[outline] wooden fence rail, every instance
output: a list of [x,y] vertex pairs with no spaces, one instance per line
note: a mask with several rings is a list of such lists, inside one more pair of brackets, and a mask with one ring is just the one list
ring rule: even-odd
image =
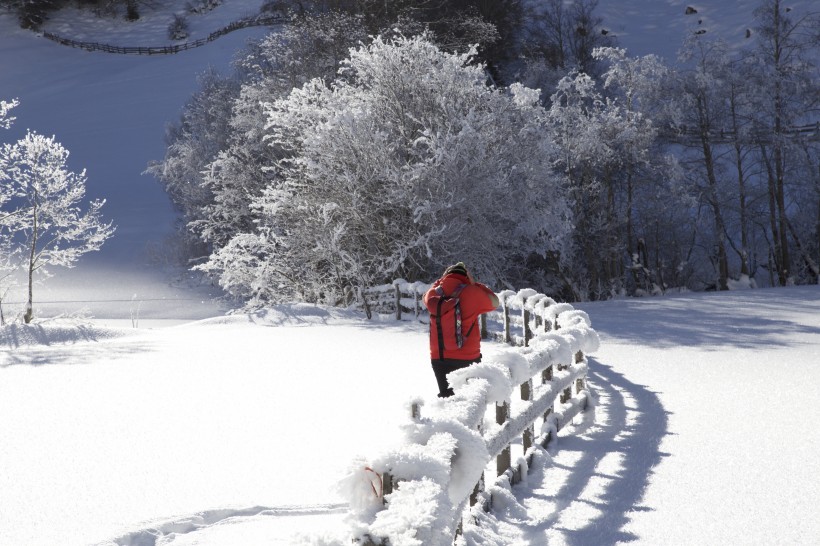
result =
[[229,33],[244,28],[259,26],[267,26],[286,23],[288,19],[281,15],[273,15],[264,17],[255,17],[237,21],[211,33],[206,37],[190,42],[161,46],[119,46],[90,42],[78,41],[60,36],[47,32],[42,33],[43,37],[66,46],[92,51],[99,51],[118,54],[153,55],[175,54],[187,50],[200,47]]
[[[532,290],[498,292],[500,309],[482,318],[482,337],[504,342],[511,347],[493,362],[491,358],[450,374],[455,396],[424,412],[419,400],[409,406],[410,420],[418,427],[435,429],[437,423],[451,422],[455,415],[460,426],[479,435],[489,457],[482,468],[495,458],[495,476],[489,480],[484,471],[476,477],[475,485],[453,505],[452,518],[439,523],[447,528],[439,531],[454,538],[463,526],[463,517],[474,510],[491,510],[492,495],[485,485],[502,479],[514,484],[520,482],[530,464],[537,446],[545,447],[555,438],[558,431],[587,407],[588,393],[586,389],[587,361],[585,351],[597,349],[598,335],[591,328],[586,314]],[[393,314],[398,319],[430,321],[420,299],[430,285],[401,281],[363,291],[359,297],[369,317],[374,312]],[[384,500],[406,480],[396,462],[407,456],[399,455],[395,460],[388,458],[373,464],[383,476],[383,501],[389,511],[392,504],[402,500]],[[364,544],[389,544],[390,536],[380,531],[376,523],[370,533],[355,538],[353,541]],[[494,413],[495,427],[486,427],[486,415]],[[514,460],[512,447],[519,444],[522,455]],[[500,397],[497,386],[503,382],[508,390]],[[452,471],[456,461],[448,461]],[[406,448],[411,451],[419,446]]]

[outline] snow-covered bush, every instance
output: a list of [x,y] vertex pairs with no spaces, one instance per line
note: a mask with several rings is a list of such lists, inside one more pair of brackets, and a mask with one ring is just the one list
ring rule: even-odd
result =
[[258,215],[251,207],[251,203],[276,176],[269,168],[275,164],[277,151],[263,141],[265,120],[260,103],[277,100],[314,77],[332,78],[339,62],[351,47],[367,37],[361,18],[334,13],[314,16],[294,16],[292,23],[258,41],[251,42],[238,57],[235,74],[227,77],[210,71],[201,76],[200,89],[185,106],[181,121],[170,129],[165,160],[150,164],[147,171],[158,178],[182,214],[180,237],[193,237],[219,251],[235,234],[255,232]]

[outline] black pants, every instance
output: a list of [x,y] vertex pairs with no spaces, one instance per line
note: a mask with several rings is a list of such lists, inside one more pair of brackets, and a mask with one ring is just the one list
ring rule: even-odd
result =
[[477,359],[471,360],[443,359],[432,359],[431,363],[439,389],[438,397],[448,397],[453,396],[454,392],[447,382],[446,375],[455,370],[467,367],[474,363],[481,362],[481,355]]

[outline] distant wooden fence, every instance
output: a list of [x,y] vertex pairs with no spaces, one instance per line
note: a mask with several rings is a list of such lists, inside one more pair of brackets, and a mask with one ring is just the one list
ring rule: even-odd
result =
[[[557,313],[574,308],[568,304],[559,304],[552,299],[531,289],[526,289],[518,293],[508,290],[498,293],[500,309],[494,312],[480,316],[482,339],[490,338],[525,347],[538,331],[548,332],[553,328]],[[360,295],[361,304],[368,318],[374,313],[394,315],[397,321],[411,317],[417,320],[429,321],[429,315],[421,299],[431,285],[420,282],[409,283],[399,278],[391,284],[378,286],[364,290]],[[530,303],[521,301],[522,293],[533,299]],[[498,324],[497,329],[488,328],[488,321]]]
[[92,42],[79,41],[63,37],[47,32],[42,33],[43,37],[66,46],[92,51],[99,51],[118,54],[149,55],[160,55],[175,54],[183,51],[200,47],[229,33],[244,28],[259,26],[267,26],[286,23],[288,19],[280,14],[271,16],[248,18],[230,24],[223,28],[213,32],[206,37],[190,42],[165,46],[147,47],[138,46],[134,47],[117,46]]
[[[597,349],[598,339],[585,313],[530,289],[515,292],[507,290],[499,293],[500,309],[482,317],[482,338],[496,338],[518,348],[495,362],[489,360],[450,374],[448,378],[455,381],[455,396],[432,410],[432,415],[424,416],[419,402],[412,403],[409,409],[411,420],[420,427],[435,427],[436,423],[451,422],[455,414],[461,427],[480,434],[488,455],[495,458],[496,480],[506,480],[513,484],[520,482],[532,461],[535,446],[546,447],[565,423],[569,422],[587,407],[586,377],[588,365],[584,351]],[[362,302],[369,317],[374,312],[389,313],[397,319],[429,320],[420,298],[430,285],[400,281],[362,292]],[[472,490],[454,505],[450,517],[439,520],[436,532],[455,537],[460,531],[467,508],[488,511],[492,506],[492,495],[485,488],[485,477],[482,473]],[[399,448],[397,457],[375,462],[372,466],[382,477],[383,499],[405,480],[395,468],[406,455]],[[391,536],[379,531],[384,528],[373,522],[364,521],[363,528],[371,524],[370,532],[354,538],[354,542],[367,545],[390,544]],[[494,411],[497,428],[483,430],[487,411]],[[511,445],[520,441],[524,456],[513,464]],[[499,376],[501,384],[508,380],[508,392],[498,400]],[[426,446],[405,446],[406,453],[424,451]],[[395,503],[405,502],[403,497],[385,501],[387,511]],[[520,401],[513,401],[512,392],[516,388],[520,393]],[[456,410],[447,409],[450,400],[454,401]],[[437,433],[446,435],[454,429],[450,428]],[[395,507],[397,514],[407,508]]]

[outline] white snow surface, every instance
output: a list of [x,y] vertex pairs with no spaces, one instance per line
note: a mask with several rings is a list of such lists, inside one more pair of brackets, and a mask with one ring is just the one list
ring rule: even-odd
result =
[[[114,328],[100,318],[79,324],[57,319],[3,328],[0,343],[0,544],[31,545],[136,544],[142,529],[162,530],[161,544],[345,544],[345,501],[334,489],[355,460],[367,460],[399,443],[408,400],[423,397],[433,404],[434,381],[427,362],[425,325],[382,317],[368,323],[361,314],[299,305],[157,329]],[[538,458],[527,481],[509,491],[494,489],[495,512],[465,534],[468,543],[527,544],[811,544],[820,532],[815,510],[820,499],[817,422],[820,417],[820,288],[802,287],[616,301],[583,305],[601,338],[601,347],[590,360],[589,382],[598,400],[595,410],[562,431],[557,444]],[[484,351],[491,359],[499,347],[488,343]]]
[[[148,161],[162,158],[164,126],[175,119],[196,86],[196,76],[210,65],[225,70],[234,51],[262,29],[239,30],[204,47],[173,56],[123,56],[69,49],[19,29],[7,13],[0,13],[0,99],[20,98],[13,129],[0,131],[2,142],[17,140],[29,128],[55,137],[71,151],[71,169],[88,169],[88,197],[108,199],[102,213],[119,227],[114,239],[70,271],[60,271],[35,292],[36,323],[0,329],[0,544],[14,546],[116,544],[203,545],[347,544],[344,515],[348,508],[335,486],[354,467],[399,443],[408,401],[432,397],[436,386],[429,368],[426,327],[414,322],[365,321],[360,314],[301,305],[285,306],[251,315],[220,316],[227,308],[211,299],[212,289],[168,282],[167,272],[148,261],[148,244],[159,244],[170,232],[175,216],[157,182],[142,174]],[[465,531],[466,542],[503,545],[706,544],[816,544],[820,529],[815,509],[820,503],[820,409],[820,288],[798,287],[581,304],[602,342],[590,361],[589,382],[598,400],[594,410],[563,431],[550,453],[539,453],[527,481],[515,487],[493,489],[495,511]],[[740,44],[757,1],[692,3],[699,15],[684,16],[687,3],[679,0],[600,2],[605,22],[632,54],[657,53],[671,60],[684,34],[699,24]],[[129,25],[98,20],[67,9],[45,25],[47,30],[78,39],[122,45],[164,45],[170,16],[185,3],[163,1],[160,13]],[[190,17],[192,41],[256,10],[262,1],[228,0],[207,15]],[[799,13],[812,3],[798,0],[789,4]]]

